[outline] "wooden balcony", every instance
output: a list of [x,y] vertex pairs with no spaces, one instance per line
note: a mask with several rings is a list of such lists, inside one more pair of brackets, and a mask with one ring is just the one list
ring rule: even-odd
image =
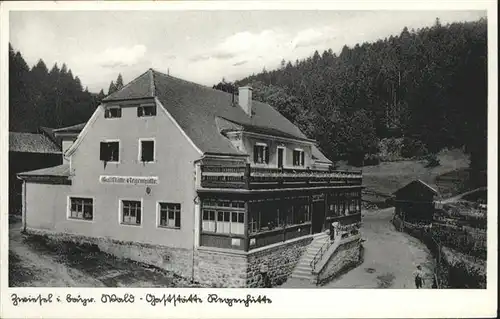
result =
[[248,164],[244,166],[200,165],[201,179],[200,184],[201,188],[216,188],[239,189],[262,189],[293,188],[331,186],[360,186],[362,182],[362,175],[360,171],[327,171],[304,169],[291,169],[269,168],[252,167]]

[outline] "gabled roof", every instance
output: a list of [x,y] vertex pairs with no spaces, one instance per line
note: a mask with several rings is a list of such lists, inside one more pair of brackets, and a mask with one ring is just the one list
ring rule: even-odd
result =
[[241,154],[220,132],[219,125],[215,118],[221,118],[241,126],[248,131],[292,138],[312,142],[299,129],[271,106],[254,100],[252,105],[253,115],[249,117],[239,106],[234,104],[231,94],[217,90],[167,75],[157,71],[150,69],[125,86],[121,90],[110,95],[102,101],[106,102],[156,97],[166,110],[175,120],[186,134],[202,152],[220,154]]
[[61,150],[57,144],[46,136],[42,134],[31,133],[9,132],[9,152],[22,152],[31,153],[54,154],[61,154]]
[[55,143],[59,145],[59,142],[55,136],[53,131],[55,130],[53,128],[45,127],[39,127],[38,132],[46,136],[50,139]]
[[53,129],[53,133],[55,134],[60,133],[72,133],[76,134],[80,133],[86,124],[87,123],[81,123],[79,124],[78,124],[66,127],[55,129]]
[[57,166],[39,169],[31,171],[19,173],[18,176],[22,177],[37,176],[59,177],[69,177],[70,175],[70,171],[69,164],[63,164]]
[[313,145],[312,148],[312,156],[315,161],[330,164],[332,164],[332,161],[327,158],[319,149],[316,145]]
[[435,195],[439,194],[438,193],[437,190],[426,183],[419,179],[418,179],[411,182],[399,189],[395,192],[392,194],[396,195],[401,192],[407,189],[416,185],[420,185],[422,187]]

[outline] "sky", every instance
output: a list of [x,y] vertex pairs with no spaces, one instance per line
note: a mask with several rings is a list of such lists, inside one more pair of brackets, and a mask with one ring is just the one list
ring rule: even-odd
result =
[[339,52],[344,45],[353,46],[357,43],[371,42],[393,35],[398,35],[405,26],[411,30],[433,25],[438,16],[442,24],[464,21],[472,21],[487,16],[485,11],[257,11],[10,11],[10,41],[15,50],[19,50],[30,67],[42,58],[49,69],[57,62],[60,67],[64,62],[89,90],[96,93],[102,88],[106,94],[110,83],[121,73],[126,84],[150,68],[187,80],[210,86],[217,83],[223,78],[228,81],[233,81],[266,69],[271,70],[278,67],[282,59],[294,61],[328,49]]

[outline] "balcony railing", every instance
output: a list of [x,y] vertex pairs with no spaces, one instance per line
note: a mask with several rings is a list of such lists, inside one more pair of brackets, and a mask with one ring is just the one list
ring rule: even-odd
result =
[[304,169],[291,169],[269,168],[252,167],[248,164],[244,166],[201,165],[201,181],[200,186],[203,188],[224,188],[247,189],[299,188],[304,187],[335,186],[352,186],[361,185],[362,179],[362,175],[360,171],[327,171]]

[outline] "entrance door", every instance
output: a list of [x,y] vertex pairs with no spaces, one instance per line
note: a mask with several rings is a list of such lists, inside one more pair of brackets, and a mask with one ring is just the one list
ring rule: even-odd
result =
[[321,232],[323,229],[324,222],[325,218],[325,205],[324,201],[316,201],[318,202],[313,202],[312,223],[312,230],[313,234]]
[[278,160],[277,158],[278,163],[277,164],[278,168],[283,168],[284,153],[284,149],[280,147],[278,149],[277,147],[278,155]]

